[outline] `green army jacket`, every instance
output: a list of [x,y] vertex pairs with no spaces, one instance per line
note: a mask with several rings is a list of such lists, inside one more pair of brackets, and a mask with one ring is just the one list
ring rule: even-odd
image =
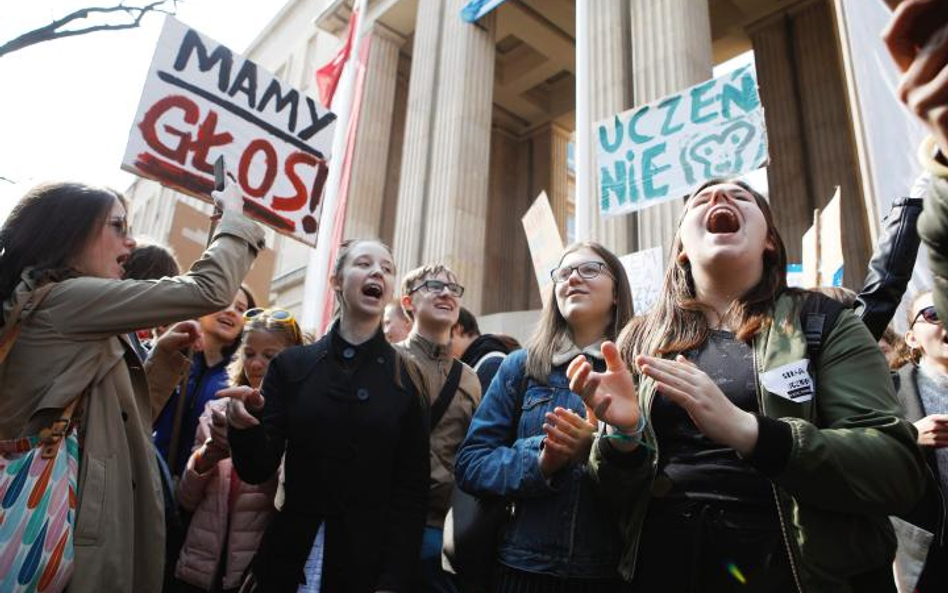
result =
[[[794,440],[788,464],[771,480],[784,537],[787,544],[797,588],[801,593],[850,592],[849,577],[893,562],[896,540],[887,515],[908,511],[922,494],[924,463],[915,442],[915,427],[899,417],[899,406],[883,355],[863,323],[849,311],[842,312],[825,342],[815,372],[816,396],[802,404],[768,392],[761,383],[759,374],[807,357],[805,336],[800,326],[798,305],[803,299],[786,294],[776,301],[774,321],[753,340],[754,358],[758,374],[758,401],[762,415],[790,423]],[[632,580],[642,526],[647,510],[658,462],[656,437],[649,423],[644,436],[649,446],[634,453],[617,454],[598,440],[592,448],[588,472],[604,496],[618,507],[625,549],[618,569],[625,579]],[[649,415],[656,390],[653,380],[645,379],[640,383],[638,396],[644,412]]]

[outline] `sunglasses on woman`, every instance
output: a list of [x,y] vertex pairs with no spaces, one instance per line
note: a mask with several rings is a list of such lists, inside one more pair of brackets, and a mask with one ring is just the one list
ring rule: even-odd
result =
[[914,318],[910,326],[910,330],[916,324],[920,317],[922,318],[925,323],[934,324],[939,324],[941,321],[934,306],[928,306],[919,311]]
[[294,335],[299,342],[301,336],[299,327],[292,313],[282,308],[273,308],[269,309],[260,307],[254,307],[244,312],[243,317],[244,321],[249,321],[262,315],[266,315],[271,320],[277,323],[292,325]]

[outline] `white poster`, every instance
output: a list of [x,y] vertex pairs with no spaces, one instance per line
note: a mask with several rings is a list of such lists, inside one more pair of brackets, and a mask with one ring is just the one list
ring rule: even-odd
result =
[[244,197],[245,214],[279,231],[311,245],[315,245],[323,188],[326,180],[336,116],[312,98],[278,80],[263,68],[169,16],[162,30],[131,131],[121,168],[209,202],[214,185],[213,163],[223,154],[228,171],[235,176]]
[[697,184],[716,177],[731,177],[752,171],[768,164],[766,127],[754,67],[748,65],[652,103],[634,108],[596,123],[593,133],[597,159],[600,211],[603,216],[622,214],[683,197]]
[[663,252],[661,247],[654,247],[645,250],[628,254],[619,258],[625,269],[629,282],[633,298],[635,315],[641,315],[647,313],[660,299],[662,292],[664,277],[664,271]]
[[551,293],[549,287],[552,283],[551,271],[557,266],[565,248],[559,230],[558,226],[547,196],[545,192],[541,192],[522,218],[522,222],[528,244],[541,297],[545,305]]

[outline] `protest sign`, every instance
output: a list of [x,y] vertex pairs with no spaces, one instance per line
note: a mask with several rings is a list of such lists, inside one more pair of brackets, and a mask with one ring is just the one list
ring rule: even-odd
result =
[[[167,240],[168,245],[174,253],[177,262],[182,271],[189,269],[193,263],[199,259],[205,251],[210,223],[209,215],[179,200],[175,204],[171,227]],[[253,293],[258,306],[268,307],[270,288],[275,267],[275,252],[271,249],[264,249],[258,253],[250,271],[243,281]]]
[[637,316],[648,312],[659,300],[662,293],[664,277],[663,252],[661,247],[656,247],[625,255],[619,258],[625,269],[629,282],[634,304],[634,311]]
[[550,273],[558,264],[564,247],[554,215],[547,196],[545,192],[541,192],[532,205],[522,217],[522,222],[526,236],[542,300],[545,305],[551,293],[549,286],[553,283]]
[[717,177],[728,177],[750,172],[767,164],[768,154],[765,122],[753,66],[748,65],[721,77],[710,80],[655,102],[629,110],[597,123],[594,130],[599,186],[600,213],[605,216],[623,214],[682,197],[696,184]]
[[814,209],[814,223],[804,234],[802,240],[802,263],[799,267],[799,285],[805,288],[811,288],[819,286],[842,286],[844,266],[842,239],[840,187],[837,186],[833,197],[823,209]]
[[130,134],[121,168],[209,202],[214,185],[213,162],[222,154],[230,172],[235,175],[244,199],[245,214],[287,235],[314,246],[336,116],[308,96],[275,78],[270,72],[169,16],[161,33]]

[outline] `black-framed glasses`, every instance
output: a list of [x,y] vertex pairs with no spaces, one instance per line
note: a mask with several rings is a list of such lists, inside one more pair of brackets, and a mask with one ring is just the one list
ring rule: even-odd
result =
[[441,280],[429,279],[419,284],[412,289],[409,294],[412,294],[419,290],[424,289],[426,292],[438,294],[443,292],[447,288],[452,295],[458,298],[463,296],[465,289],[462,285],[454,282],[446,282]]
[[942,323],[934,306],[928,306],[920,310],[916,315],[910,325],[910,330],[916,324],[920,317],[922,318],[924,322],[931,324],[937,324]]
[[126,216],[122,216],[120,217],[110,217],[106,223],[113,228],[120,237],[124,238],[129,236],[130,231]]
[[556,283],[567,282],[575,270],[582,279],[592,279],[604,272],[611,277],[611,273],[607,270],[605,262],[596,261],[582,262],[576,266],[563,266],[553,269],[550,273],[552,280]]

